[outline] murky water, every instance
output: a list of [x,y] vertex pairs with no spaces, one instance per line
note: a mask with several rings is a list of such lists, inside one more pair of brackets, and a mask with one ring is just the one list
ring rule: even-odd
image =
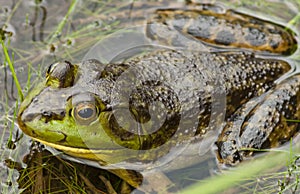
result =
[[[137,9],[139,2],[125,1],[98,1],[94,0],[84,1],[77,0],[75,9],[68,15],[72,1],[68,0],[40,0],[16,0],[10,1],[0,0],[0,24],[5,32],[5,36],[12,35],[6,43],[13,61],[18,78],[25,94],[31,85],[33,85],[43,78],[45,70],[49,64],[59,60],[66,60],[74,62],[80,62],[94,44],[108,35],[114,33],[117,29],[136,25],[151,12]],[[1,145],[0,151],[1,155],[0,166],[0,193],[34,193],[43,188],[46,193],[58,191],[66,194],[69,190],[80,192],[97,193],[103,188],[105,192],[109,192],[108,185],[100,181],[99,176],[107,176],[113,186],[120,193],[120,180],[113,175],[104,172],[98,169],[74,163],[65,163],[53,156],[40,145],[34,143],[19,130],[15,120],[14,113],[16,109],[16,102],[18,98],[17,91],[8,66],[4,64],[5,57],[1,48],[0,61],[0,123]],[[203,3],[220,3],[230,8],[253,15],[285,25],[289,24],[294,31],[299,32],[300,24],[298,20],[294,20],[299,12],[300,6],[296,1],[286,1],[274,0],[253,2],[248,0],[234,1],[227,1],[199,1]],[[167,175],[179,187],[184,187],[214,174],[217,169],[213,153],[209,153],[203,157],[204,162],[190,170],[171,172]],[[156,7],[166,6],[166,1],[157,2],[151,1],[143,7],[152,10]],[[298,59],[299,50],[289,58]],[[53,185],[52,189],[46,189],[49,184]],[[181,6],[177,2],[171,6]],[[11,130],[13,135],[10,141]],[[95,189],[92,185],[98,185]],[[42,172],[40,166],[44,167]],[[76,180],[81,179],[82,183]]]

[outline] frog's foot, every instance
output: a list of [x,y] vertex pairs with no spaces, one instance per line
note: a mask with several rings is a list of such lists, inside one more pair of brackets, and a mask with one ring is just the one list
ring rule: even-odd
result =
[[243,160],[243,156],[240,150],[239,150],[241,146],[238,138],[242,124],[244,119],[242,115],[247,115],[251,109],[250,107],[254,107],[252,101],[249,101],[248,106],[244,106],[241,108],[232,116],[224,127],[222,132],[219,136],[218,140],[215,143],[217,147],[217,157],[220,163],[224,164],[227,166],[233,166],[237,164]]
[[220,162],[225,164],[227,165],[231,165],[231,166],[236,164],[242,161],[242,157],[238,150],[236,145],[236,141],[234,140],[230,140],[232,141],[222,141],[216,142],[216,144],[218,148],[218,158]]

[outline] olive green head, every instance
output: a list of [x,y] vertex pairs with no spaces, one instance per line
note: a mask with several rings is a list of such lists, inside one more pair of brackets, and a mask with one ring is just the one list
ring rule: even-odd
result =
[[88,150],[107,150],[120,149],[119,145],[114,143],[110,137],[105,132],[101,123],[103,121],[104,126],[110,113],[107,107],[93,91],[96,88],[91,88],[91,82],[98,73],[89,68],[88,65],[94,64],[95,60],[93,63],[86,62],[85,67],[90,70],[88,78],[86,72],[77,65],[74,65],[68,62],[64,62],[52,64],[48,69],[46,75],[46,79],[38,85],[30,92],[21,105],[19,110],[18,121],[20,128],[28,135],[37,140],[46,144],[64,151],[76,154]]

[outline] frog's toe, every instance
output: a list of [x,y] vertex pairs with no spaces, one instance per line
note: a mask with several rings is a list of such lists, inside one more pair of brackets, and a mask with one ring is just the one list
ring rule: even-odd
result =
[[220,162],[221,163],[232,166],[242,161],[242,156],[239,152],[236,145],[236,141],[235,140],[231,140],[229,141],[222,141],[216,142],[216,144],[218,148],[218,158]]

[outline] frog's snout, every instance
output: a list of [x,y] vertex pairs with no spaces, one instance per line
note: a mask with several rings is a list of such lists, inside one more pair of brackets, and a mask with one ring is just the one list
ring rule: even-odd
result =
[[19,124],[20,122],[25,124],[25,123],[33,121],[34,119],[40,117],[38,116],[42,116],[41,115],[37,113],[27,112],[29,111],[24,111],[19,117]]
[[19,117],[19,122],[24,123],[31,122],[35,120],[35,119],[42,120],[46,123],[54,119],[57,120],[63,120],[64,116],[65,118],[66,111],[63,109],[50,110],[42,109],[39,111],[29,111],[27,108]]

